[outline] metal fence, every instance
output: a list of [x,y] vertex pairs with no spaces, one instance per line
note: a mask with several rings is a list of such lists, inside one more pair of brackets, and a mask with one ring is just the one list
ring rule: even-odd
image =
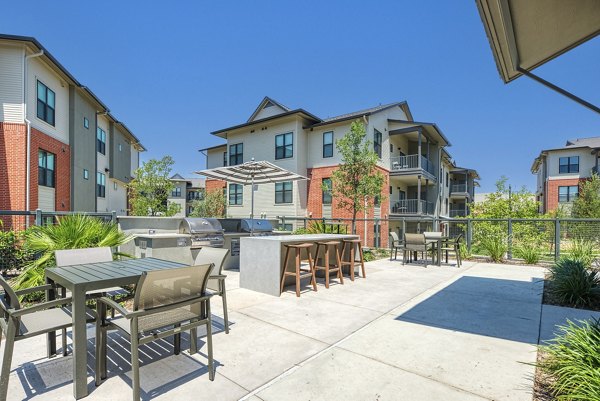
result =
[[[583,245],[591,248],[596,257],[600,257],[600,219],[557,218],[553,219],[488,219],[413,217],[400,217],[389,219],[356,219],[357,231],[365,245],[379,247],[386,244],[382,236],[389,236],[388,232],[383,232],[382,227],[384,222],[389,231],[396,231],[401,239],[405,233],[421,233],[427,231],[442,231],[448,236],[454,238],[462,234],[468,253],[475,256],[485,256],[489,254],[488,246],[498,246],[505,250],[504,259],[522,259],[522,255],[526,250],[535,249],[542,261],[556,261],[562,256],[572,254]],[[294,222],[296,227],[307,229],[317,221],[321,226],[344,225],[350,233],[352,219],[344,219],[289,217],[279,216],[281,228]]]

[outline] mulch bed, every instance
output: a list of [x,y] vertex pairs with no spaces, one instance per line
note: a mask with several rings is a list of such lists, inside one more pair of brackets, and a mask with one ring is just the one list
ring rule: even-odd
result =
[[[553,380],[552,376],[545,373],[538,367],[536,367],[534,387],[533,401],[552,401],[556,399],[552,393],[551,385]],[[545,356],[544,352],[539,351],[537,357],[537,364],[544,360]]]

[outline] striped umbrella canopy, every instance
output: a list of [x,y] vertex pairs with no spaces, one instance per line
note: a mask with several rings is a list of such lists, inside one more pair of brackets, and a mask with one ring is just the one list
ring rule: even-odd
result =
[[[308,178],[292,172],[275,165],[267,161],[257,161],[253,160],[238,165],[208,169],[195,172],[205,177],[244,185],[252,185],[251,198],[251,213],[250,218],[254,218],[254,185],[258,184],[284,182],[289,181],[308,180]],[[250,225],[253,229],[254,224]]]

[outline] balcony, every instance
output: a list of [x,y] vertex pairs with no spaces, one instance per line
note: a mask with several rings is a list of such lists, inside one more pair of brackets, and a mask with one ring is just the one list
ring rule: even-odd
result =
[[463,209],[450,209],[449,216],[452,217],[466,217],[467,212]]
[[432,202],[428,202],[424,200],[410,199],[404,199],[406,200],[401,200],[391,203],[391,214],[401,214],[405,215],[414,214],[433,214],[434,206]]
[[469,186],[465,183],[461,183],[463,184],[452,184],[450,187],[450,196],[453,197],[470,197],[471,195],[469,191]]
[[435,169],[433,163],[427,157],[421,156],[417,154],[411,155],[390,157],[391,172],[409,172],[412,170],[418,170],[420,169],[428,173],[435,178]]

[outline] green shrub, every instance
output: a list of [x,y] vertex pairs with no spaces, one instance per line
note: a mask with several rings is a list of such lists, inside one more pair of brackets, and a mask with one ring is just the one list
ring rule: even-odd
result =
[[586,267],[590,267],[594,259],[594,248],[595,244],[591,241],[586,239],[581,238],[577,238],[572,241],[571,246],[569,252],[569,259],[578,260],[582,262]]
[[20,270],[33,259],[33,253],[25,247],[23,245],[23,232],[16,232],[11,230],[9,231],[0,231],[0,269],[5,271],[10,270]]
[[82,215],[72,215],[59,218],[57,224],[31,227],[25,233],[25,244],[28,249],[36,253],[40,256],[28,264],[22,272],[14,281],[15,289],[22,289],[42,285],[45,281],[45,267],[55,266],[54,251],[62,249],[75,249],[93,247],[115,247],[128,242],[131,238],[120,231],[115,223],[105,222],[98,218]]
[[503,234],[489,234],[481,238],[481,242],[480,244],[483,250],[490,258],[494,262],[502,262],[505,254],[507,252],[508,248],[506,240]]
[[[336,233],[338,233],[338,228],[330,224],[326,224],[322,221],[311,221],[309,225],[306,229],[306,233],[311,234]],[[347,227],[342,224],[339,227],[339,234],[347,234]]]
[[600,294],[600,273],[588,269],[581,260],[568,259],[564,258],[557,262],[550,270],[550,281],[549,292],[562,304],[571,306],[580,307],[589,305],[597,299]]
[[514,253],[516,257],[524,259],[526,264],[536,264],[540,261],[542,253],[541,248],[537,244],[531,243],[526,243],[518,245],[514,249]]
[[559,335],[552,341],[540,348],[547,356],[538,366],[553,378],[550,385],[553,390],[557,400],[600,400],[600,322],[594,319],[587,321],[581,321],[577,324],[567,320],[567,325],[559,327]]

